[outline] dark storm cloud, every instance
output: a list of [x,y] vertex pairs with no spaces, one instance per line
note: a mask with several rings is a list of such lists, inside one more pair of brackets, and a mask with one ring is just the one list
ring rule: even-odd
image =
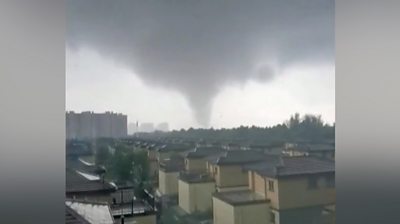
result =
[[199,122],[207,126],[209,119],[213,98],[224,84],[231,82],[243,82],[247,80],[268,81],[275,75],[275,66],[282,67],[292,63],[303,63],[334,62],[334,0],[290,0],[229,1],[207,0],[113,0],[68,0],[67,44],[71,49],[83,46],[92,48],[104,56],[122,63],[132,69],[147,83],[176,89],[186,96]]

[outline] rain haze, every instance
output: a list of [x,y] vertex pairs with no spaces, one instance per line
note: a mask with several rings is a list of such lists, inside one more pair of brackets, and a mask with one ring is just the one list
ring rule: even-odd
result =
[[334,1],[323,0],[273,1],[262,0],[246,1],[217,1],[213,0],[193,1],[167,0],[163,1],[99,0],[68,0],[67,4],[66,83],[66,110],[118,111],[128,115],[129,122],[168,122],[173,129],[193,127],[234,127],[242,125],[268,126],[283,122],[296,112],[318,114],[327,122],[333,123],[335,118],[334,5]]

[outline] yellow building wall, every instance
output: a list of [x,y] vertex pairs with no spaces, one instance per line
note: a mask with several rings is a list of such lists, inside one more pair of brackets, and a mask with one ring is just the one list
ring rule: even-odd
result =
[[185,168],[187,171],[194,172],[206,172],[207,168],[207,165],[205,160],[201,159],[187,159],[186,157],[185,162]]
[[213,224],[234,224],[235,220],[234,209],[234,207],[217,198],[213,197]]
[[215,191],[215,185],[213,182],[195,183],[189,183],[179,180],[179,206],[185,211],[190,214],[191,213],[198,211],[202,212],[207,211],[211,211],[212,207],[212,195]]
[[232,165],[228,166],[217,166],[217,173],[215,174],[215,178],[217,186],[221,188],[226,187],[249,186],[248,185],[248,172],[243,172],[241,166],[237,165]]
[[265,224],[269,223],[270,217],[270,209],[269,205],[266,201],[265,203],[260,203],[241,205],[236,205],[234,208],[234,224]]
[[178,194],[178,180],[179,172],[166,172],[162,170],[159,170],[159,191],[164,195],[169,195]]
[[214,224],[269,224],[270,216],[270,210],[268,202],[262,203],[257,203],[241,205],[237,205],[233,206],[217,198],[213,197],[213,218]]
[[[279,190],[280,192],[279,186],[280,188],[278,180],[271,178],[269,178],[265,177],[266,189],[266,198],[270,200],[271,207],[274,208],[279,208]],[[272,181],[274,184],[274,191],[270,191],[269,187],[268,186],[269,181]]]
[[178,201],[179,205],[182,209],[188,213],[190,213],[190,193],[189,184],[186,183],[186,182],[179,180],[178,181],[178,190],[179,192],[178,197]]
[[252,171],[248,171],[248,181],[249,189],[253,191],[255,191],[254,177],[255,173]]
[[322,205],[331,204],[335,203],[336,199],[336,192],[335,188],[327,187],[327,185],[324,177],[320,177],[318,180],[318,188],[314,189],[308,189],[308,177],[297,177],[299,178],[283,179],[279,179],[278,183],[279,185],[279,203],[277,208],[282,209],[302,207],[318,205]]
[[208,172],[209,173],[211,177],[215,178],[215,166],[213,164],[206,162],[207,166]]
[[264,196],[266,196],[266,192],[267,188],[265,180],[265,178],[256,173],[254,173],[254,191]]

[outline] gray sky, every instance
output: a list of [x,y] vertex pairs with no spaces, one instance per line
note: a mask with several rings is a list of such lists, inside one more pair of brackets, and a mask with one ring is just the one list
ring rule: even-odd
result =
[[334,21],[334,1],[315,0],[279,1],[256,0],[250,1],[187,0],[143,1],[69,0],[67,16],[67,93],[67,110],[90,110],[99,111],[112,110],[127,114],[130,121],[149,122],[169,122],[172,128],[203,127],[230,127],[242,125],[271,125],[282,122],[295,112],[321,114],[324,120],[333,123],[335,114]]

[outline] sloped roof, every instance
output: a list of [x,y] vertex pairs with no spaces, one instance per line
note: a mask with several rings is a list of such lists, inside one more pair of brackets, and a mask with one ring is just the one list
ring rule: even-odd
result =
[[263,153],[250,150],[230,150],[232,151],[227,151],[222,153],[216,157],[210,157],[209,156],[208,161],[213,164],[224,165],[245,164],[255,162],[262,161],[265,156]]
[[66,193],[73,193],[88,192],[107,191],[111,192],[115,190],[115,189],[112,185],[107,182],[102,183],[102,180],[91,180],[87,178],[83,175],[81,175],[74,170],[68,169],[66,169]]
[[175,172],[180,171],[184,169],[184,160],[182,156],[178,155],[175,155],[169,158],[161,160],[159,166],[160,166],[160,170],[162,170],[166,172]]
[[171,152],[169,151],[182,152],[188,150],[192,148],[190,145],[184,144],[165,144],[163,145],[159,145],[156,150],[160,152]]
[[221,147],[217,147],[213,146],[214,147],[197,147],[192,151],[190,151],[186,154],[186,158],[205,158],[210,156],[219,154],[226,151]]
[[271,162],[273,163],[264,162],[258,163],[251,166],[247,166],[246,169],[255,171],[263,176],[270,177],[279,177],[299,175],[313,174],[324,173],[335,173],[335,163],[332,161],[326,160],[310,157],[283,157],[279,162]]
[[297,144],[292,148],[288,148],[291,149],[302,151],[306,151],[310,152],[315,151],[333,151],[335,150],[335,146],[332,144],[322,144],[315,143],[311,144]]
[[[68,220],[72,223],[81,223],[102,224],[114,224],[114,220],[109,206],[105,203],[98,203],[81,201],[73,200],[68,200],[64,203],[67,207],[67,213],[71,214],[75,218]],[[78,213],[79,217],[75,215]],[[66,216],[69,217],[71,216]]]
[[66,206],[65,215],[65,224],[91,224],[86,220],[80,215],[72,209],[70,207]]

